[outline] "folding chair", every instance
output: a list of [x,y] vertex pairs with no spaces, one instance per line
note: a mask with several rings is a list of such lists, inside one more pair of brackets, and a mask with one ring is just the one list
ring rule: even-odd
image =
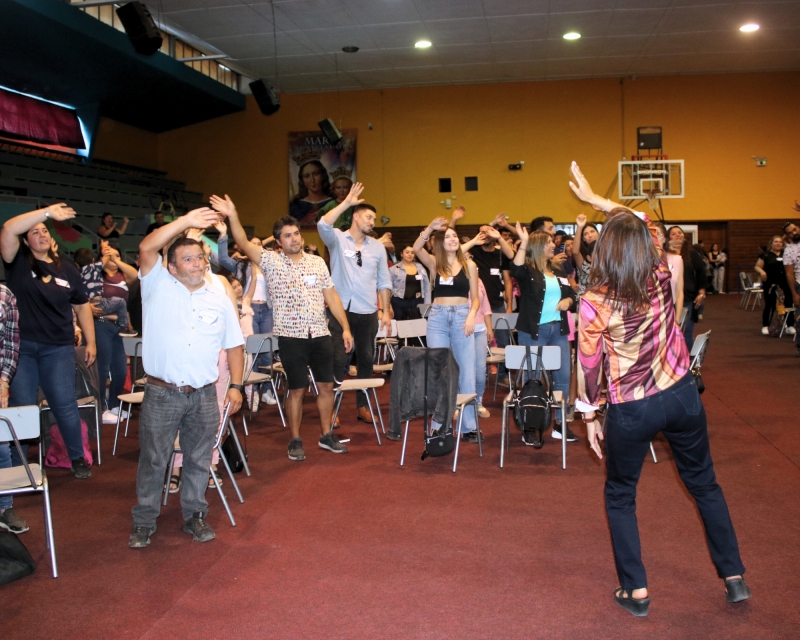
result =
[[[117,446],[121,420],[124,413],[126,416],[126,422],[125,426],[124,437],[127,437],[131,414],[133,405],[140,405],[143,401],[144,391],[134,392],[135,393],[123,394],[118,397],[120,404],[119,411],[117,416],[117,420],[114,443],[112,451],[112,455],[116,455]],[[126,403],[128,406],[127,413],[125,410]]]
[[690,364],[690,369],[693,374],[699,373],[705,358],[710,338],[711,330],[697,336],[690,354],[691,361]]
[[20,444],[20,440],[40,438],[40,411],[38,406],[32,405],[4,409],[0,409],[0,441],[13,442],[23,465],[0,470],[0,495],[12,495],[35,492],[42,492],[43,499],[46,545],[50,552],[53,578],[58,578],[48,481],[45,470],[40,464],[29,464]]
[[[495,332],[499,329],[503,329],[508,330],[509,334],[510,345],[515,345],[514,334],[519,313],[512,313],[508,314],[492,314],[492,324]],[[505,360],[505,353],[504,348],[495,347],[490,349],[490,354],[487,360],[487,365],[492,364],[497,364]],[[493,400],[496,400],[497,388],[498,388],[499,376],[495,374],[495,381],[493,395]]]
[[430,304],[424,303],[417,306],[423,319],[427,319],[428,316],[432,305]]
[[408,346],[408,339],[416,339],[423,348],[425,345],[422,338],[427,336],[427,320],[423,319],[414,319],[412,320],[404,320],[396,322],[396,330],[398,340],[403,340],[404,346]]
[[785,312],[780,332],[778,337],[781,338],[786,330],[787,326],[787,322],[790,314],[796,311],[796,307],[785,307]]
[[[557,346],[551,346],[537,347],[530,347],[531,353],[531,359],[530,366],[536,368],[537,358],[537,349],[541,356],[542,368],[548,387],[550,397],[549,402],[550,408],[560,406],[562,413],[562,469],[566,469],[566,452],[567,448],[566,427],[566,399],[561,392],[553,389],[553,381],[549,371],[558,370],[561,366],[561,348]],[[504,467],[504,454],[510,447],[509,423],[509,409],[513,409],[519,403],[519,393],[512,387],[503,402],[501,436],[500,467]],[[515,387],[521,388],[522,375],[524,370],[528,370],[529,375],[535,372],[528,369],[525,346],[511,346],[505,347],[505,362],[507,369],[517,371]]]
[[[245,349],[246,355],[250,356],[251,362],[248,370],[246,362],[245,364],[243,382],[244,386],[253,385],[250,406],[250,419],[253,420],[253,407],[255,403],[256,392],[259,398],[264,384],[269,383],[273,392],[283,426],[287,426],[275,383],[273,375],[265,373],[254,372],[258,356],[267,353],[274,354],[273,342],[275,339],[272,333],[251,334],[247,339]],[[259,415],[261,404],[259,401],[255,416]]]
[[396,326],[397,320],[391,320],[391,335],[387,336],[384,328],[380,326],[376,335],[375,342],[373,371],[384,373],[392,370],[393,365],[389,360],[390,356],[393,357],[393,348],[398,342],[398,338],[391,336],[396,336],[397,332]]
[[[385,435],[386,432],[377,396],[377,388],[384,386],[385,380],[381,378],[372,378],[368,379],[352,379],[344,380],[334,391],[334,410],[331,424],[331,428],[335,425],[345,391],[360,391],[365,394],[368,404],[379,447],[382,444],[375,416],[376,410],[380,421],[381,429]],[[369,392],[371,389],[375,405],[375,410],[373,410]]]
[[[219,494],[232,526],[235,527],[236,523],[215,471],[212,463],[209,467],[209,473]],[[229,430],[225,427],[230,427],[230,403],[227,403],[216,438],[213,450],[219,450],[223,435]],[[244,502],[243,498],[231,469],[222,451],[220,451],[219,458],[223,463],[240,502]],[[174,448],[171,458],[167,478],[171,478],[174,470],[175,457],[177,453],[181,453],[180,445]],[[168,500],[169,490],[169,483],[167,482],[164,492],[163,505],[166,506]],[[245,459],[243,455],[242,460]]]
[[755,286],[752,282],[748,274],[744,272],[739,273],[740,282],[743,292],[742,300],[740,302],[740,308],[748,309],[751,298],[753,301],[753,305],[751,310],[755,310],[757,303],[760,307],[763,303],[763,290],[761,286]]
[[122,337],[123,343],[126,356],[130,359],[131,379],[131,392],[135,392],[137,387],[143,388],[146,382],[146,376],[142,370],[142,376],[140,379],[138,368],[142,357],[143,337]]
[[689,311],[688,307],[683,307],[680,312],[679,325],[679,326],[682,332],[684,328],[687,316]]

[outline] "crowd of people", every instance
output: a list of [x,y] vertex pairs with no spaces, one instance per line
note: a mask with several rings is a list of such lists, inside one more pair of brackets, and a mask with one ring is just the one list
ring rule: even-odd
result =
[[[707,253],[690,243],[680,226],[669,227],[595,194],[575,163],[570,186],[577,197],[605,215],[600,224],[578,215],[575,238],[557,229],[547,215],[513,227],[502,213],[481,227],[475,238],[460,238],[457,229],[466,212],[458,207],[450,219],[436,218],[398,255],[389,235],[375,237],[376,208],[361,199],[365,188],[359,182],[339,191],[318,213],[317,229],[327,251],[327,262],[303,239],[297,218],[281,216],[267,240],[248,238],[231,197],[210,196],[210,207],[197,209],[168,223],[157,219],[141,243],[135,267],[127,264],[109,238],[126,230],[104,217],[98,256],[79,250],[74,264],[57,256],[46,222],[70,220],[76,213],[63,203],[12,218],[2,228],[0,244],[9,286],[0,288],[0,400],[2,406],[36,404],[40,387],[63,434],[76,479],[92,477],[83,450],[73,378],[77,326],[88,366],[97,358],[105,421],[116,421],[127,368],[122,336],[136,334],[129,317],[133,289],[140,288],[145,389],[139,421],[140,451],[130,548],[145,548],[154,534],[165,484],[180,494],[185,530],[202,543],[213,539],[205,497],[221,415],[236,412],[244,402],[279,403],[270,390],[259,396],[243,386],[245,338],[253,333],[273,333],[288,389],[284,408],[289,428],[288,459],[299,462],[306,458],[302,434],[303,402],[311,372],[317,391],[320,449],[337,454],[348,453],[332,422],[334,391],[350,371],[360,378],[372,378],[376,334],[391,336],[393,320],[427,317],[427,347],[450,349],[458,366],[458,393],[478,395],[478,405],[464,408],[462,441],[480,443],[477,416],[490,416],[483,403],[490,347],[510,344],[510,331],[493,326],[492,314],[517,312],[516,332],[519,345],[560,347],[561,366],[553,372],[553,387],[569,399],[567,412],[553,415],[552,438],[578,441],[568,424],[582,413],[591,449],[607,459],[606,504],[620,583],[614,599],[634,615],[646,615],[649,601],[634,512],[636,485],[647,445],[662,430],[672,449],[680,475],[701,511],[715,565],[731,603],[750,597],[724,497],[714,477],[704,412],[689,365],[694,329],[709,290],[723,292],[726,252],[714,244]],[[758,262],[774,308],[775,287],[797,302],[800,291],[800,253],[776,236]],[[7,498],[0,498],[0,526],[18,533],[28,529]],[[180,477],[165,478],[178,438],[182,457]],[[358,393],[356,419],[373,423],[367,397]],[[7,443],[0,443],[0,468],[17,463]],[[212,227],[220,235],[214,251],[201,235]],[[503,362],[492,372],[507,386],[512,386]],[[524,444],[541,448],[541,433],[523,435]],[[270,369],[272,354],[261,354],[257,365]],[[800,230],[790,224],[784,230],[796,243]],[[390,429],[388,439],[400,440],[400,434]],[[595,416],[606,413],[603,427]]]

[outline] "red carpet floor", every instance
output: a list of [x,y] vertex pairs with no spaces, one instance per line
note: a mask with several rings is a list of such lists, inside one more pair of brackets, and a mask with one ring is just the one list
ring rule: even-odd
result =
[[[480,460],[476,445],[463,446],[457,474],[451,472],[452,458],[420,460],[421,430],[412,430],[406,466],[399,467],[400,443],[386,441],[379,448],[369,426],[354,422],[354,399],[346,400],[340,437],[352,437],[349,454],[339,456],[316,448],[315,404],[307,398],[304,440],[308,459],[300,464],[286,459],[288,436],[270,407],[252,427],[248,445],[253,476],[239,478],[245,504],[231,503],[238,525],[232,529],[216,494],[209,492],[210,516],[218,538],[209,544],[194,543],[183,531],[177,495],[163,511],[150,548],[128,550],[138,449],[135,436],[122,440],[118,457],[111,457],[112,430],[105,430],[104,463],[89,482],[76,481],[64,470],[50,470],[60,578],[51,578],[38,497],[18,497],[14,507],[32,526],[22,538],[39,564],[34,575],[0,588],[0,613],[4,638],[171,638],[224,636],[242,638],[489,638],[800,638],[798,543],[800,539],[800,437],[795,416],[800,363],[788,338],[779,341],[759,335],[760,314],[738,310],[738,295],[711,298],[698,331],[714,330],[704,370],[706,407],[717,475],[729,502],[754,598],[737,606],[727,604],[707,551],[700,519],[677,475],[664,440],[655,441],[658,465],[648,458],[639,487],[639,521],[652,598],[649,618],[636,619],[615,605],[611,593],[617,584],[603,502],[604,467],[587,448],[583,423],[572,423],[582,441],[569,445],[567,470],[560,469],[560,445],[549,437],[540,452],[523,446],[515,430],[505,469],[499,469],[500,402],[486,402],[493,418],[484,421],[486,455]],[[388,417],[388,387],[382,395],[384,415]],[[225,494],[235,501],[228,481]]]

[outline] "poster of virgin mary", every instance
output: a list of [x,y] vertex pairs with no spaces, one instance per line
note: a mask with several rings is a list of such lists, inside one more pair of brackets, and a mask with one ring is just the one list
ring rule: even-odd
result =
[[289,132],[289,173],[290,177],[289,194],[289,214],[299,221],[301,227],[314,227],[319,218],[334,207],[345,198],[356,178],[356,146],[357,130],[353,129],[342,130],[342,139],[333,146],[321,131]]

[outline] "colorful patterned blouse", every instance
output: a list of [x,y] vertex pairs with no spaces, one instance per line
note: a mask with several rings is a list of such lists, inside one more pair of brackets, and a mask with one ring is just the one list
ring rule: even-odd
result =
[[670,269],[663,260],[653,273],[655,281],[650,292],[650,307],[647,311],[624,316],[603,303],[603,290],[589,290],[583,297],[580,305],[578,393],[576,408],[581,411],[595,410],[599,405],[603,374],[607,380],[608,388],[607,399],[613,404],[637,400],[659,393],[679,381],[689,369],[689,355],[684,338],[676,321],[670,282]]
[[324,259],[303,252],[301,257],[296,263],[284,254],[263,249],[260,267],[264,274],[271,299],[274,318],[274,335],[295,338],[313,338],[330,335],[327,323],[323,290],[334,287]]

